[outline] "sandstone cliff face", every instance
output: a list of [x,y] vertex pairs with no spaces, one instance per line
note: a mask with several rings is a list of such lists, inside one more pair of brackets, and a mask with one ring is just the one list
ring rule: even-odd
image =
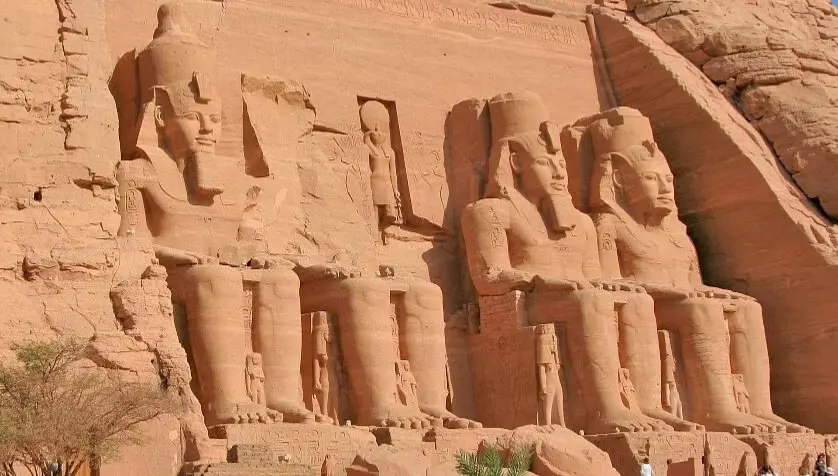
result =
[[[836,302],[830,289],[838,284],[835,263],[835,226],[799,188],[799,183],[774,156],[771,140],[759,121],[751,124],[706,76],[707,65],[720,64],[728,54],[703,61],[704,72],[666,45],[659,34],[615,9],[593,9],[617,101],[622,105],[638,108],[651,119],[658,140],[674,172],[680,214],[698,248],[703,274],[708,283],[748,293],[759,299],[763,307],[772,369],[772,399],[777,412],[823,432],[834,427],[831,373],[821,364],[830,360],[832,309]],[[694,22],[713,11],[710,4],[694,4],[690,13],[678,13],[679,21]],[[700,32],[717,31],[720,38],[730,32],[708,20],[709,25],[700,28]],[[751,92],[766,87],[745,82],[741,87]],[[714,43],[702,40],[694,49]],[[781,117],[788,109],[777,109],[775,116]],[[677,10],[670,5],[662,8],[666,12]],[[637,8],[651,11],[650,5]]]
[[834,186],[838,173],[838,153],[836,115],[838,95],[838,54],[835,47],[838,34],[838,10],[825,0],[792,1],[780,0],[754,0],[746,2],[646,1],[628,2],[639,21],[656,32],[662,39],[703,71],[766,138],[785,168],[803,192],[821,206],[830,217],[838,217],[838,191]]
[[113,167],[119,156],[116,111],[107,84],[112,66],[105,34],[105,4],[97,0],[38,0],[4,3],[3,39],[0,43],[0,247],[0,306],[4,308],[0,346],[2,358],[11,358],[11,344],[63,336],[91,342],[91,360],[105,370],[120,372],[124,377],[175,388],[189,409],[184,416],[186,441],[176,418],[165,419],[149,424],[160,437],[157,457],[136,460],[127,474],[160,474],[177,471],[187,441],[193,444],[207,436],[199,408],[189,388],[190,374],[184,351],[178,343],[165,276],[140,274],[152,263],[151,248],[147,244],[116,239],[119,217],[116,207]]

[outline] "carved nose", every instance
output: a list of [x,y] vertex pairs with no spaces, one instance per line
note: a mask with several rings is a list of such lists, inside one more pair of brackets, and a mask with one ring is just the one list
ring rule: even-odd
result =
[[202,115],[198,117],[200,117],[200,128],[201,132],[212,132],[213,128],[212,122],[209,117]]

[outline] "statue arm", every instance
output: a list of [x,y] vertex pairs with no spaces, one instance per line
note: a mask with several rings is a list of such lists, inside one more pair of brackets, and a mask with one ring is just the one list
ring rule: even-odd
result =
[[587,237],[585,249],[585,254],[583,262],[583,273],[586,278],[590,280],[601,280],[603,277],[603,268],[601,267],[600,256],[597,247],[598,238],[597,231],[594,226],[592,220],[586,215],[582,215],[585,233]]
[[480,294],[489,295],[500,295],[514,290],[529,289],[532,285],[534,274],[520,271],[513,268],[510,261],[507,234],[508,218],[505,212],[491,203],[478,202],[466,207],[462,215],[462,227],[470,275],[475,286]]
[[401,198],[399,190],[396,159],[395,153],[391,148],[391,152],[388,163],[392,190],[397,203],[400,204]]
[[539,380],[538,385],[539,383],[539,395],[543,397],[547,393],[546,366],[539,363],[539,377],[538,375]]
[[603,277],[609,280],[622,279],[616,242],[617,232],[617,228],[612,217],[606,214],[600,214],[595,217],[596,241]]
[[116,166],[116,178],[119,184],[118,189],[119,196],[118,211],[121,217],[118,236],[133,236],[150,237],[151,235],[146,221],[144,199],[142,191],[145,179],[145,159],[136,159],[134,160],[120,160]]

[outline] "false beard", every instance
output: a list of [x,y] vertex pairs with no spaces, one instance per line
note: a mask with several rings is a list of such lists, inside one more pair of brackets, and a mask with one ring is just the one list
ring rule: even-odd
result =
[[207,198],[211,198],[223,192],[223,187],[218,173],[215,154],[210,154],[200,151],[196,151],[186,163],[185,175],[189,183],[189,187],[196,195]]
[[552,193],[542,201],[542,216],[544,217],[548,227],[553,231],[563,233],[570,231],[576,226],[578,212],[574,206],[570,195],[566,193]]

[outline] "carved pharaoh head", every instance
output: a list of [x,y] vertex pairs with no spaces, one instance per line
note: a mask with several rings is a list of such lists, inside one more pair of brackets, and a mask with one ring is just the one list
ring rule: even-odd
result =
[[610,203],[618,205],[636,215],[655,215],[666,216],[676,211],[673,181],[673,177],[665,157],[658,148],[653,138],[651,126],[647,118],[634,109],[620,107],[610,110],[604,113],[602,118],[592,123],[589,128],[595,163],[592,180],[592,195],[591,205],[595,207]]
[[555,133],[555,128],[547,119],[547,113],[539,97],[532,92],[506,93],[496,96],[489,101],[489,110],[493,144],[490,156],[488,175],[488,180],[484,197],[501,198],[508,197],[510,188],[514,188],[528,195],[536,197],[544,197],[552,193],[566,191],[567,185],[564,163],[559,151],[558,137]]
[[256,367],[261,366],[262,362],[262,358],[260,353],[249,353],[246,358],[246,363],[248,367]]
[[216,155],[216,146],[221,136],[221,103],[214,85],[215,53],[190,31],[185,12],[179,3],[163,4],[158,11],[158,24],[153,41],[138,55],[140,94],[141,101],[148,103],[152,112],[159,144],[177,164],[191,195],[196,196],[211,197],[223,191],[220,178],[216,176],[218,167],[213,162]]
[[362,105],[359,112],[362,126],[365,136],[369,137],[374,145],[379,146],[385,145],[389,137],[390,125],[390,115],[388,109],[382,102],[374,100],[369,100]]
[[566,163],[560,152],[558,130],[547,118],[547,113],[539,97],[532,92],[506,93],[496,96],[489,101],[489,111],[492,134],[492,146],[490,154],[484,197],[513,199],[517,196],[523,196],[537,206],[550,229],[557,232],[565,232],[576,226],[573,217],[576,213],[568,192]]
[[199,154],[206,155],[214,155],[221,135],[221,104],[214,90],[213,84],[208,75],[195,71],[191,80],[185,83],[178,83],[155,87],[155,122],[164,146],[174,158],[184,158]]

